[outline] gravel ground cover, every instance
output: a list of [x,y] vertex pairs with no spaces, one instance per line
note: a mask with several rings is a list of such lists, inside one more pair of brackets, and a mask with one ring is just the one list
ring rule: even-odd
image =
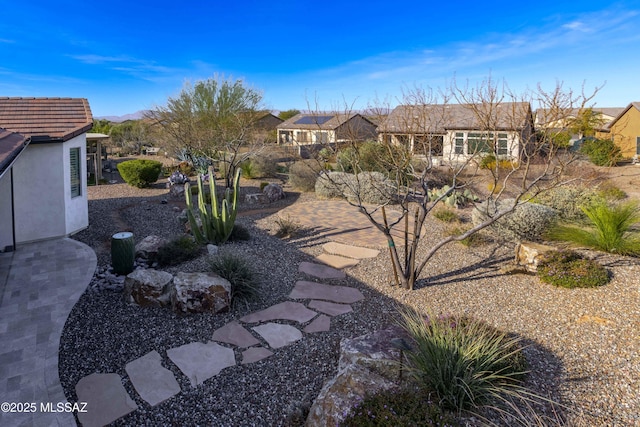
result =
[[[140,409],[114,423],[118,425],[183,425],[248,426],[297,425],[295,414],[314,400],[324,382],[336,374],[339,339],[361,335],[392,323],[399,307],[405,306],[434,312],[473,315],[499,328],[522,336],[528,345],[525,352],[532,371],[526,383],[534,391],[567,406],[559,409],[572,425],[597,426],[640,426],[640,262],[636,259],[588,252],[611,270],[614,280],[600,289],[560,289],[541,283],[535,276],[502,274],[499,268],[512,260],[513,246],[495,243],[468,248],[458,244],[448,245],[433,258],[416,290],[410,292],[390,285],[392,278],[386,252],[349,270],[346,285],[361,289],[366,299],[354,305],[354,312],[333,318],[330,332],[306,335],[302,341],[276,351],[275,355],[258,363],[229,368],[194,389],[183,374],[166,358],[166,350],[189,342],[210,340],[214,330],[245,314],[284,301],[297,280],[304,279],[297,270],[299,263],[320,254],[323,241],[308,235],[287,242],[272,236],[276,229],[277,208],[293,202],[304,203],[314,195],[290,196],[286,201],[237,219],[251,231],[251,241],[226,243],[220,250],[240,253],[250,261],[262,279],[262,300],[247,307],[240,307],[226,314],[178,316],[167,309],[143,309],[124,303],[120,292],[87,290],[72,310],[61,338],[59,370],[61,382],[70,401],[75,401],[74,386],[81,377],[96,372],[115,372],[126,380],[125,387]],[[137,241],[150,234],[172,237],[184,231],[177,218],[182,202],[170,199],[165,188],[139,190],[122,183],[89,188],[90,228],[73,237],[92,246],[97,253],[99,266],[109,264],[109,237],[117,231],[132,230]],[[155,349],[164,357],[164,365],[173,371],[183,391],[179,395],[153,408],[140,400],[126,376],[124,364]],[[167,271],[206,271],[206,255]],[[427,223],[428,234],[438,237],[447,226],[436,220]]]

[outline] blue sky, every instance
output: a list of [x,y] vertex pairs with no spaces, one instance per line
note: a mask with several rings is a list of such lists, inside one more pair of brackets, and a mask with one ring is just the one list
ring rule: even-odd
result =
[[243,79],[248,85],[262,91],[265,107],[276,110],[316,108],[329,110],[348,104],[361,109],[377,98],[396,105],[403,89],[418,86],[435,88],[448,86],[452,80],[473,85],[489,76],[494,80],[504,80],[516,93],[541,86],[551,91],[559,81],[567,89],[590,91],[604,84],[594,101],[601,107],[623,106],[640,99],[640,1],[603,2],[588,0],[570,2],[539,0],[535,2],[502,1],[484,2],[377,1],[357,2],[327,0],[323,1],[159,1],[113,0],[108,2],[23,0],[4,2],[0,29],[0,96],[88,97],[94,116],[121,115],[164,104],[169,96],[177,95],[184,83],[219,75]]

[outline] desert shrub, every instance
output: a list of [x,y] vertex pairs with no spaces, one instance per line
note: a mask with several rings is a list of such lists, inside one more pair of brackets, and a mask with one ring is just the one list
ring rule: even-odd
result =
[[365,172],[381,172],[389,178],[402,183],[407,183],[409,178],[411,162],[411,154],[404,148],[397,145],[383,144],[376,141],[368,141],[357,145],[353,145],[343,149],[338,152],[337,159],[338,169],[344,172],[352,173]]
[[159,248],[157,253],[156,260],[160,266],[165,266],[176,265],[195,258],[201,254],[202,248],[192,237],[185,235],[174,238]]
[[[458,241],[461,245],[468,247],[476,247],[485,244],[489,239],[485,235],[480,232],[476,232],[465,238]],[[447,229],[446,233],[451,236],[460,236],[469,230],[469,229],[457,226],[452,226]]]
[[556,286],[568,288],[585,288],[602,286],[608,283],[610,279],[607,269],[594,260],[584,258],[579,254],[573,251],[568,251],[551,251],[544,255],[537,268],[537,274],[542,281]]
[[405,311],[402,315],[402,325],[411,338],[411,349],[406,352],[412,376],[425,391],[434,393],[442,408],[456,411],[471,410],[506,399],[506,395],[516,395],[523,390],[521,383],[525,376],[526,361],[521,351],[520,338],[510,336],[479,320],[460,316],[425,316],[411,311]]
[[289,238],[296,237],[301,231],[303,227],[298,223],[292,220],[290,216],[285,217],[278,217],[275,221],[277,228],[275,235],[280,238]]
[[514,169],[518,167],[518,163],[507,159],[497,159],[494,154],[489,154],[484,156],[483,156],[479,164],[480,168],[490,170],[496,170],[496,168],[499,170],[510,170]]
[[379,172],[362,172],[356,175],[342,172],[329,172],[323,174],[317,179],[315,189],[318,196],[326,198],[345,198],[356,203],[384,204],[390,202],[397,191],[394,183],[383,174]]
[[271,155],[261,153],[251,158],[251,168],[252,174],[251,178],[271,178],[275,177],[278,172],[278,163],[276,158]]
[[[510,241],[519,241],[523,240],[536,241],[541,240],[544,234],[555,221],[557,217],[557,212],[552,208],[540,204],[532,203],[523,203],[516,207],[514,211],[505,215],[487,227],[487,230],[498,237]],[[472,214],[472,220],[474,225],[478,225],[489,218],[494,216],[503,209],[506,209],[512,205],[514,201],[513,199],[505,199],[499,202],[484,202],[478,205]]]
[[559,224],[549,230],[547,234],[548,239],[570,242],[576,245],[583,246],[607,252],[635,256],[640,256],[640,233],[633,226],[640,221],[640,209],[637,202],[633,201],[628,203],[610,204],[603,202],[593,204],[582,208],[588,220],[586,226],[577,227],[573,225]]
[[592,163],[598,166],[615,166],[622,158],[621,150],[611,139],[585,139],[580,149],[580,152],[586,155]]
[[433,216],[443,222],[450,223],[459,221],[459,217],[457,213],[450,208],[444,207],[440,207],[432,211]]
[[241,173],[243,178],[247,179],[251,179],[255,177],[254,172],[253,164],[252,164],[251,160],[245,160],[239,164],[239,166],[242,172]]
[[261,182],[260,185],[260,191],[263,191],[265,187],[269,185],[269,182]]
[[229,281],[231,285],[231,303],[235,306],[241,303],[247,304],[258,299],[260,293],[259,282],[255,273],[248,263],[242,258],[234,254],[224,252],[211,259],[210,264],[210,268],[212,272]]
[[617,201],[622,200],[629,196],[623,190],[616,186],[612,182],[606,181],[601,184],[598,188],[598,195],[607,200],[613,201]]
[[117,168],[121,176],[129,185],[140,188],[148,187],[151,184],[157,181],[162,171],[162,163],[158,161],[141,159],[136,159],[122,162],[117,165]]
[[323,167],[316,160],[310,159],[308,160],[299,161],[292,164],[289,171],[289,179],[290,183],[293,187],[307,192],[314,191],[315,187],[316,179]]
[[422,390],[418,389],[403,388],[399,390],[382,391],[375,394],[366,396],[361,402],[352,408],[344,420],[339,425],[343,427],[383,427],[446,426],[454,427],[460,425],[454,415],[441,409],[438,403],[434,401],[430,395]]
[[231,234],[229,238],[230,241],[247,241],[251,239],[251,236],[249,231],[247,228],[240,224],[236,223],[233,227]]
[[569,221],[582,220],[586,217],[581,207],[590,205],[601,200],[601,197],[592,189],[581,186],[558,186],[539,194],[531,202],[541,204],[552,208],[557,211],[559,218]]

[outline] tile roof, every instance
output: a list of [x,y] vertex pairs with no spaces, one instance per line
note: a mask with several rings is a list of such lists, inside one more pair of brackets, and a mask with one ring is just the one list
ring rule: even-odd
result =
[[[419,105],[400,105],[394,109],[378,128],[378,133],[444,133],[448,130],[485,130],[490,128],[498,130],[511,130],[522,129],[531,115],[530,103],[522,102],[496,104],[441,104]],[[489,120],[487,124],[481,123],[480,119]]]
[[0,128],[0,177],[4,174],[5,170],[8,169],[20,153],[29,143],[29,138],[21,134],[13,132]]
[[87,100],[83,98],[32,98],[0,97],[0,127],[31,137],[33,142],[42,141],[65,141],[91,129],[93,122],[92,114]]

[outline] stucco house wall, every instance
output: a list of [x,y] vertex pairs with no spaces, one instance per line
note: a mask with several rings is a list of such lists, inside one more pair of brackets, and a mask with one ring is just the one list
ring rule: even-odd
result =
[[11,183],[10,175],[11,171],[10,170],[0,178],[0,252],[6,247],[13,245],[12,212]]
[[640,102],[634,102],[629,105],[620,116],[619,116],[610,124],[610,136],[615,144],[621,149],[623,157],[628,158],[637,158],[640,154]]

